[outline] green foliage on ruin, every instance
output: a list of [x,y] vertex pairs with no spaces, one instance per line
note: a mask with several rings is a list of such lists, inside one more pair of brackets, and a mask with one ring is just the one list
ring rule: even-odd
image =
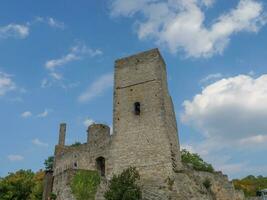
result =
[[205,187],[208,191],[210,189],[212,185],[210,180],[207,178],[203,181],[204,188]]
[[3,200],[20,200],[24,199],[31,200],[41,200],[42,198],[43,184],[44,172],[40,171],[36,173],[34,173],[30,170],[20,170],[14,173],[10,173],[5,177],[0,179],[0,199]]
[[96,171],[82,170],[78,170],[76,174],[74,176],[71,182],[71,189],[74,196],[77,200],[94,200],[97,190],[98,185],[99,187],[100,181],[100,176],[98,172]]
[[50,156],[44,161],[45,169],[48,170],[52,170],[53,169],[54,157],[55,156]]
[[181,152],[181,158],[183,163],[187,164],[192,165],[192,166],[195,170],[199,171],[214,172],[214,169],[212,165],[204,161],[199,155],[195,153],[191,153],[185,149],[184,148]]
[[50,199],[52,200],[56,200],[57,199],[57,195],[55,193],[51,193],[50,195]]
[[81,145],[81,143],[80,142],[76,142],[70,145],[72,147],[76,147]]
[[233,183],[236,189],[243,190],[245,194],[246,197],[249,197],[256,196],[257,191],[267,188],[267,177],[259,176],[256,177],[252,175],[250,175],[242,179],[235,179],[234,178]]
[[141,200],[142,198],[141,188],[138,186],[137,182],[140,178],[140,176],[138,172],[135,168],[130,167],[122,172],[122,173],[118,175],[114,175],[110,181],[109,189],[108,190],[105,194],[104,196],[106,200]]

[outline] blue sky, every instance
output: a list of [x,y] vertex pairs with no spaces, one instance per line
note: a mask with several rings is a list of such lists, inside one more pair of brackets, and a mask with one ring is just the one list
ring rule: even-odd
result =
[[60,122],[67,122],[67,144],[86,141],[86,126],[93,122],[101,122],[112,126],[112,102],[113,68],[115,59],[153,48],[159,47],[167,65],[169,88],[174,102],[181,146],[199,154],[206,160],[214,165],[217,170],[222,170],[232,178],[244,176],[250,174],[267,176],[267,161],[266,157],[267,143],[267,76],[266,72],[267,16],[266,2],[262,0],[235,0],[231,1],[215,0],[123,0],[89,1],[84,0],[70,1],[39,1],[27,0],[23,1],[8,0],[0,2],[0,119],[1,123],[0,137],[0,177],[21,168],[37,170],[43,167],[43,162],[53,151],[58,139],[58,126]]

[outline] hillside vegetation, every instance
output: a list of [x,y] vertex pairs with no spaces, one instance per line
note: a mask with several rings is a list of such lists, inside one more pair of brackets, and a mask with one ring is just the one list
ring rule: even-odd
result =
[[252,175],[250,175],[242,179],[237,179],[233,180],[233,183],[236,189],[240,189],[244,191],[245,195],[245,196],[249,197],[250,196],[256,196],[257,192],[258,191],[262,189],[266,189],[267,187],[267,177],[259,176],[256,177]]
[[183,163],[189,165],[191,165],[195,170],[200,171],[214,172],[214,169],[212,165],[204,161],[199,155],[195,153],[191,153],[185,149],[184,148],[181,152],[181,158]]

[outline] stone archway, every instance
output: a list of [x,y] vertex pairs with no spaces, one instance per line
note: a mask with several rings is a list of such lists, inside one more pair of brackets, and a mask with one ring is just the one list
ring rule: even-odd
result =
[[96,167],[98,171],[101,176],[105,176],[105,158],[101,156],[102,157],[98,157],[96,160]]

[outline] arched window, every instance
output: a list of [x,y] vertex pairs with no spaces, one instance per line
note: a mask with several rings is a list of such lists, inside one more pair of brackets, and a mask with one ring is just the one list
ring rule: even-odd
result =
[[96,167],[99,172],[99,173],[101,176],[105,176],[105,158],[103,157],[98,157],[96,160]]
[[141,109],[141,107],[140,102],[135,102],[134,105],[134,111],[135,115],[140,115]]

